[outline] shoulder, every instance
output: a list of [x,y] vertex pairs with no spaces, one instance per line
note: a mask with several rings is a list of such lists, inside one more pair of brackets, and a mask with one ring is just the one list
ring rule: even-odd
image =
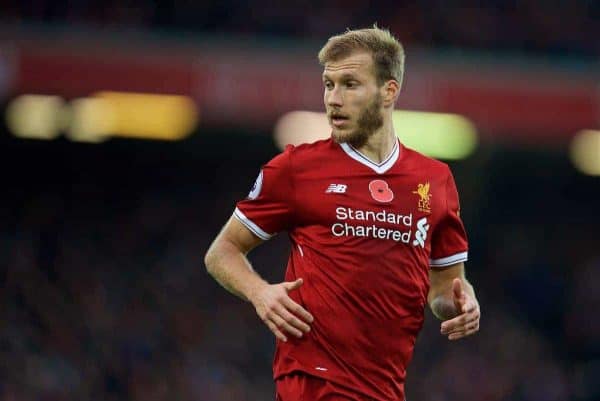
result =
[[313,143],[296,145],[287,145],[283,151],[275,156],[263,166],[263,169],[270,170],[275,169],[281,171],[292,171],[296,172],[314,168],[315,165],[321,165],[327,160],[332,160],[332,153],[336,153],[336,147],[339,148],[331,139],[317,141]]
[[339,146],[330,138],[321,140],[312,143],[302,144],[296,146],[290,145],[287,146],[285,152],[289,152],[289,156],[294,162],[304,162],[320,160],[324,158],[329,158],[334,153],[339,152]]
[[427,156],[415,150],[402,145],[402,151],[406,153],[403,158],[409,165],[422,171],[426,171],[430,174],[433,174],[439,176],[445,176],[451,175],[451,171],[448,165],[445,163],[436,159]]
[[297,145],[288,145],[285,150],[289,149],[296,154],[302,156],[317,154],[324,152],[328,152],[334,149],[335,142],[331,138],[327,138],[310,143],[306,143]]

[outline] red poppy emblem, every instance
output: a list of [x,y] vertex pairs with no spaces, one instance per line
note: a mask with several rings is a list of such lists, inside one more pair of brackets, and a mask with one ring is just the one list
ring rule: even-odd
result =
[[389,187],[386,181],[377,179],[370,182],[369,185],[369,189],[372,196],[376,201],[384,203],[388,203],[392,201],[394,197],[393,191]]

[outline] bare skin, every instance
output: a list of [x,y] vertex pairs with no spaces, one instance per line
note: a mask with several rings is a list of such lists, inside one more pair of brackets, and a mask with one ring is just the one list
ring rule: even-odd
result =
[[302,278],[292,282],[285,282],[274,284],[270,284],[265,281],[255,272],[246,256],[248,252],[263,242],[234,217],[232,216],[211,245],[205,256],[205,262],[208,272],[226,289],[239,297],[252,303],[258,315],[278,339],[282,341],[287,341],[287,334],[300,338],[311,329],[309,325],[314,320],[312,315],[289,297],[288,293],[300,287],[303,283]]
[[[332,137],[339,142],[348,142],[356,133],[359,128],[358,120],[367,107],[378,97],[381,101],[379,112],[382,121],[381,125],[370,132],[363,132],[368,138],[356,148],[374,162],[380,162],[389,156],[397,140],[392,126],[392,114],[395,103],[400,93],[400,84],[394,80],[387,81],[380,87],[377,83],[372,57],[368,52],[358,52],[338,61],[326,63],[323,75],[325,108],[332,130]],[[333,117],[339,114],[347,119],[338,120]]]
[[447,336],[449,340],[456,340],[474,334],[479,330],[480,308],[471,285],[465,278],[465,271],[463,263],[457,263],[441,270],[430,270],[430,290],[428,296],[428,302],[432,311],[436,317],[443,321],[440,328],[441,334]]
[[[371,55],[366,52],[356,52],[342,59],[326,63],[323,74],[325,108],[332,130],[332,138],[340,143],[348,142],[364,155],[376,163],[385,160],[391,153],[397,140],[393,130],[392,115],[395,103],[400,93],[400,84],[393,79],[378,85]],[[314,319],[310,312],[292,300],[288,294],[303,285],[302,277],[292,282],[268,283],[255,272],[245,255],[263,242],[233,216],[223,228],[210,247],[205,256],[205,262],[208,272],[226,289],[241,298],[252,303],[258,315],[278,339],[286,342],[288,334],[300,338],[310,330],[310,324]],[[441,270],[431,270],[430,275],[431,284],[428,301],[433,313],[442,320],[441,333],[452,341],[472,334],[479,329],[480,310],[471,285],[464,278],[464,265],[460,263]]]

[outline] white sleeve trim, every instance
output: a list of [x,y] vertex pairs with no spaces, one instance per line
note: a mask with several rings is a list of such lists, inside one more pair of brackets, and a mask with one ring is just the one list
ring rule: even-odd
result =
[[435,259],[430,259],[430,267],[446,267],[457,263],[464,262],[468,260],[468,253],[467,251],[461,252],[447,257]]
[[274,236],[274,234],[270,234],[261,229],[261,228],[249,219],[237,208],[236,208],[234,212],[234,216],[251,231],[257,236],[263,240],[268,240]]

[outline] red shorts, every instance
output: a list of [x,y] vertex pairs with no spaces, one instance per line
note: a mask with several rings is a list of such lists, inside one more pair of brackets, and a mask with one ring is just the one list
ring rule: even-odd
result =
[[295,372],[290,374],[282,376],[275,381],[276,391],[276,401],[372,401],[372,399],[359,394],[342,386],[333,383],[324,379],[299,372]]

